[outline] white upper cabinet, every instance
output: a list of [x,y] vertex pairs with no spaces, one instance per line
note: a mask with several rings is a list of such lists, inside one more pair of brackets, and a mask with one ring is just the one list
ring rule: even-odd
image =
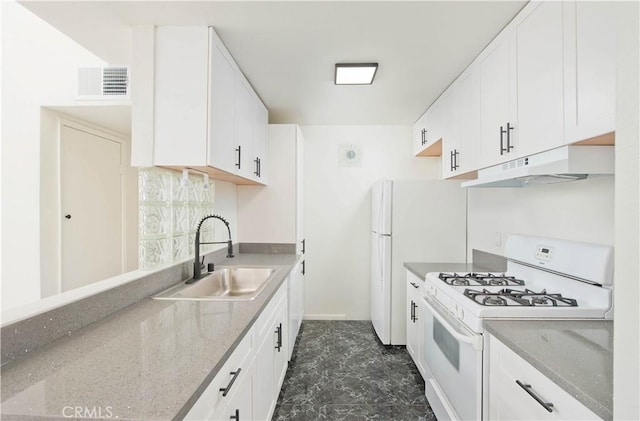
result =
[[453,177],[459,173],[461,156],[460,131],[461,123],[459,90],[458,90],[457,82],[449,88],[440,98],[443,133],[442,140],[442,170],[443,178]]
[[458,87],[457,100],[459,104],[459,143],[461,152],[459,154],[456,163],[458,167],[456,172],[463,174],[477,169],[480,165],[478,155],[478,151],[481,138],[481,110],[480,106],[481,96],[480,73],[478,67],[472,66],[459,78]]
[[415,156],[440,156],[441,152],[441,145],[438,141],[442,140],[444,127],[443,116],[443,108],[441,98],[438,98],[431,106],[416,122],[413,129],[414,137],[414,152]]
[[253,175],[262,183],[267,184],[268,180],[268,166],[269,162],[268,155],[268,110],[259,99],[256,103],[256,108],[254,125],[253,154]]
[[268,166],[266,154],[268,138],[267,128],[268,112],[213,29],[205,27],[182,27],[162,26],[156,28],[155,41],[155,57],[153,165],[181,168],[188,167],[209,173],[213,178],[226,180],[241,184],[266,184],[266,178],[262,176],[260,169]]
[[480,107],[481,117],[481,140],[479,166],[485,167],[501,161],[510,159],[509,154],[513,155],[513,151],[516,147],[516,135],[512,127],[513,123],[515,101],[513,100],[514,90],[513,83],[515,79],[514,70],[511,65],[510,57],[511,53],[511,44],[510,29],[508,26],[485,50],[479,60],[481,95]]
[[237,77],[235,87],[235,149],[236,154],[235,159],[236,173],[241,176],[247,178],[253,178],[253,138],[256,115],[256,108],[253,95],[251,88],[242,77]]
[[234,151],[235,145],[235,72],[232,58],[228,54],[225,48],[213,34],[213,30],[209,32],[211,49],[210,62],[210,97],[211,101],[209,109],[209,134],[210,138],[208,164],[224,171],[232,173],[236,172]]
[[[510,135],[510,140],[517,136],[518,144],[515,153],[516,157],[523,156],[564,145],[563,128],[563,6],[561,2],[553,1],[532,3],[513,21],[513,34],[515,41],[516,106],[513,110],[516,114],[516,118],[506,122],[514,127]],[[514,146],[512,140],[510,146]]]
[[156,31],[155,48],[155,85],[153,165],[180,166],[186,165],[203,166],[207,165],[207,143],[208,59],[208,27],[157,27]]
[[615,128],[616,41],[615,6],[608,2],[565,1],[563,5],[564,27],[564,78],[565,105],[564,109],[565,119],[565,143],[571,143],[589,139],[613,132]]

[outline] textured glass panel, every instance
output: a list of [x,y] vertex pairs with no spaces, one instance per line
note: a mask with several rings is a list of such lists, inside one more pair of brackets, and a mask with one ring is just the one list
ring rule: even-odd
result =
[[203,204],[213,204],[214,190],[214,184],[215,183],[211,182],[207,185],[203,185],[202,189],[201,200]]
[[202,201],[203,179],[197,179],[193,178],[195,179],[190,180],[189,191],[189,202],[194,203],[200,204]]
[[185,233],[190,230],[189,219],[189,208],[186,206],[178,205],[173,207],[172,206],[173,234],[178,234]]
[[188,235],[179,235],[173,237],[173,261],[176,262],[183,260],[187,258],[189,254],[188,239]]
[[184,186],[182,182],[182,174],[177,172],[172,172],[172,193],[171,200],[174,202],[187,202],[189,197],[189,186]]
[[[155,168],[144,168],[139,171],[140,227],[140,269],[152,269],[160,265],[185,260],[194,253],[195,231],[198,223],[203,217],[214,213],[213,205],[215,198],[215,185],[212,180],[206,186],[202,175],[189,174],[189,184],[182,186],[182,172]],[[206,221],[201,230],[201,241],[206,242],[214,241],[214,233],[216,221]],[[220,246],[205,245],[201,247],[202,252],[207,252]]]
[[171,175],[167,173],[167,171],[154,168],[143,168],[139,170],[139,200],[145,202],[165,202],[170,200],[171,196]]
[[[204,215],[203,214],[203,209],[198,205],[193,205],[189,207],[189,231],[195,232],[198,224]],[[206,220],[205,224],[209,224],[211,222]]]
[[140,234],[142,238],[151,236],[164,235],[170,234],[170,209],[166,206],[141,205],[139,214]]
[[158,239],[140,240],[139,257],[141,269],[151,269],[166,264],[170,263],[170,242],[169,238],[162,238]]

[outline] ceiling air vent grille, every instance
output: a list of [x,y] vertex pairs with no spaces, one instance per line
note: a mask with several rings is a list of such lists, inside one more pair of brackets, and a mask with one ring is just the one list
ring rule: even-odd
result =
[[78,76],[77,95],[78,99],[104,100],[111,99],[129,99],[129,90],[128,67],[124,66],[107,66],[105,67],[78,67]]

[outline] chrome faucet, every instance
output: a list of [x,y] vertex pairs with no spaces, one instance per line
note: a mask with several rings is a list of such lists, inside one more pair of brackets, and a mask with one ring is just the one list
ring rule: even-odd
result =
[[[218,215],[208,215],[201,219],[197,227],[195,238],[194,251],[195,255],[193,277],[185,282],[188,284],[193,283],[202,277],[202,269],[200,259],[200,244],[227,244],[227,258],[234,258],[232,241],[229,222],[224,218]],[[208,219],[213,218],[221,220],[227,227],[229,237],[228,241],[210,242],[200,242],[200,232],[202,224]]]

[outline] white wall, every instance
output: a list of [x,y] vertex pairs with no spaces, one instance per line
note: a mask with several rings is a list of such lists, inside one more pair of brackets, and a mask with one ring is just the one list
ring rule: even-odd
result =
[[[537,235],[549,237],[614,245],[614,176],[600,178],[552,185],[540,185],[521,188],[481,188],[469,189],[468,200],[468,251],[470,256],[473,248],[502,255],[504,250],[504,242],[509,234],[515,233]],[[501,239],[501,245],[496,244],[498,235]]]
[[640,420],[640,310],[638,304],[640,300],[640,284],[638,276],[640,272],[640,155],[639,141],[640,135],[639,117],[640,113],[639,97],[640,87],[639,77],[640,71],[639,43],[640,25],[640,14],[638,2],[617,3],[618,20],[617,85],[616,145],[615,227],[616,245],[614,289],[614,398],[613,419]]
[[[40,181],[40,107],[50,105],[78,105],[73,99],[77,65],[104,65],[103,61],[74,42],[17,3],[3,1],[1,17],[2,43],[2,164],[1,168],[2,208],[2,269],[2,307],[15,306],[40,299],[39,241],[40,235],[39,213],[40,209],[39,185]],[[17,279],[21,282],[8,282]]]
[[[215,187],[214,211],[229,221],[231,232],[233,243],[238,243],[238,228],[237,205],[237,186],[229,182],[225,182],[216,180],[214,183]],[[228,233],[225,227],[221,222],[217,222],[215,228],[215,241],[228,241]],[[221,249],[226,247],[226,245],[215,245],[213,249]]]
[[[436,158],[414,158],[410,140],[412,127],[406,126],[303,126],[302,130],[304,139],[304,225],[306,244],[305,317],[320,318],[369,319],[370,235],[370,190],[373,183],[380,179],[438,178],[440,174],[440,160]],[[359,144],[362,156],[361,167],[338,167],[338,149],[341,144]]]

